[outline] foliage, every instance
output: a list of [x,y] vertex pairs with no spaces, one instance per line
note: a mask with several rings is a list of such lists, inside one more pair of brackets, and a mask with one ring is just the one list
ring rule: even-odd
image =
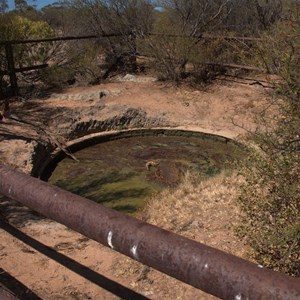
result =
[[242,188],[242,195],[240,199],[241,206],[245,214],[244,223],[239,229],[239,233],[247,238],[248,243],[255,251],[255,257],[258,262],[265,266],[297,276],[299,276],[299,255],[300,251],[299,244],[300,234],[299,211],[300,196],[299,189],[300,172],[299,143],[298,141],[298,153],[294,150],[289,149],[274,151],[274,141],[278,137],[271,135],[267,138],[259,135],[255,138],[257,143],[263,143],[264,147],[264,153],[253,152],[241,170],[246,179],[245,183]]
[[[0,16],[0,41],[5,41],[29,39],[42,38],[53,36],[54,32],[48,24],[42,21],[33,21],[25,17],[17,15],[13,12]],[[35,65],[47,63],[57,50],[56,46],[50,43],[35,43],[31,44],[16,44],[12,45],[13,50],[14,62],[16,68],[20,68]],[[0,56],[1,60],[0,69],[3,73],[1,71],[0,86],[0,92],[4,94],[8,85],[8,78],[4,75],[7,67],[5,51],[4,47],[0,47]],[[27,81],[31,78],[36,78],[37,72],[32,73],[33,77],[26,73],[23,79]],[[18,77],[22,77],[23,73],[18,73]]]
[[55,2],[46,6],[41,9],[41,18],[49,24],[49,26],[55,30],[60,32],[64,32],[67,28],[68,27],[66,23],[67,23],[68,17],[68,10],[64,6],[62,2]]
[[64,49],[61,61],[56,61],[56,63],[41,72],[41,78],[43,82],[52,87],[62,87],[66,85],[74,84],[76,82],[82,85],[89,84],[93,84],[98,83],[100,74],[101,74],[100,63],[97,59],[97,53],[99,52],[99,48],[97,44],[93,41],[85,41],[85,43],[74,41],[64,44]]
[[255,251],[255,257],[262,265],[296,276],[300,276],[300,216],[299,212],[300,194],[300,133],[299,129],[300,121],[300,63],[298,55],[300,47],[299,32],[299,15],[294,7],[295,14],[292,19],[282,21],[270,30],[269,34],[264,34],[259,46],[259,56],[262,62],[270,71],[274,72],[280,76],[280,82],[277,86],[277,94],[273,102],[276,106],[278,112],[271,121],[265,113],[257,117],[260,127],[255,134],[250,135],[250,140],[256,144],[260,150],[254,150],[247,161],[242,165],[241,171],[245,178],[240,199],[241,206],[245,214],[244,225],[239,227],[240,234],[246,237],[249,243]]
[[213,75],[226,71],[219,68],[213,68],[207,66],[207,62],[222,63],[239,63],[249,57],[249,50],[251,51],[251,43],[232,40],[228,41],[222,38],[214,38],[210,39],[208,35],[217,36],[231,36],[251,34],[257,35],[259,30],[268,28],[280,18],[281,14],[281,0],[276,0],[271,3],[268,1],[246,0],[248,1],[207,1],[201,0],[197,1],[167,0],[157,1],[165,9],[156,16],[156,21],[153,27],[153,32],[158,35],[145,37],[146,53],[155,58],[154,68],[159,72],[162,78],[170,79],[178,83],[192,73],[197,80],[206,81]]
[[[136,71],[136,51],[137,53],[135,38],[141,33],[145,33],[150,31],[152,24],[152,17],[153,7],[150,0],[134,0],[130,1],[120,0],[112,0],[108,1],[96,0],[75,0],[71,2],[70,10],[71,8],[74,15],[78,16],[78,21],[74,28],[78,35],[78,29],[80,34],[87,34],[106,35],[115,34],[118,36],[111,36],[103,38],[99,38],[99,44],[101,44],[102,50],[107,59],[107,71],[122,67],[131,72]],[[106,73],[104,77],[108,75]]]
[[235,32],[242,35],[257,35],[260,31],[269,29],[270,27],[280,19],[282,11],[282,0],[271,0],[273,1],[265,0],[232,0],[227,4],[226,8],[228,13],[222,24],[223,29],[230,31]]
[[[43,38],[53,36],[54,32],[48,24],[42,21],[32,21],[24,17],[19,16],[15,16],[11,18],[7,18],[5,23],[1,21],[0,28],[0,40],[19,40],[28,39]],[[48,43],[41,43],[37,44],[19,44],[14,46],[14,54],[15,64],[17,67],[21,67],[35,64],[40,63],[45,63],[49,59],[52,49],[52,45]]]
[[8,6],[7,1],[5,0],[0,0],[0,14],[2,14],[7,10]]
[[21,11],[25,10],[28,6],[27,1],[25,0],[16,0],[14,1],[16,10],[20,10]]
[[160,72],[162,78],[170,79],[178,83],[187,75],[186,69],[188,62],[200,63],[204,60],[203,55],[203,49],[207,49],[205,42],[202,38],[202,34],[211,30],[217,26],[217,23],[221,21],[224,16],[225,3],[229,2],[225,0],[223,4],[218,4],[214,1],[206,5],[203,1],[188,1],[188,2],[176,0],[170,1],[162,1],[161,5],[164,7],[164,11],[156,15],[156,21],[153,27],[153,31],[154,35],[144,37],[146,52],[155,58],[155,69]]

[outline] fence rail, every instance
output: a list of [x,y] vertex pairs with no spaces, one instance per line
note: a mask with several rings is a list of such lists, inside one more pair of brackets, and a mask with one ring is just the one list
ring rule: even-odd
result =
[[45,38],[37,39],[18,40],[4,41],[0,42],[0,45],[4,45],[11,44],[9,45],[22,44],[28,44],[46,42],[50,42],[65,41],[74,40],[93,39],[98,38],[117,37],[125,35],[123,34],[105,34],[101,35],[97,35],[77,36],[62,36]]
[[155,33],[150,33],[149,36],[156,36],[175,37],[185,37],[199,39],[210,39],[214,40],[218,39],[231,40],[237,40],[245,42],[248,41],[258,41],[262,39],[258,37],[251,37],[233,36],[220,36],[214,35],[202,34],[191,36],[184,35],[180,34],[173,34]]
[[[4,46],[6,55],[7,65],[7,70],[0,73],[3,75],[9,75],[12,93],[13,97],[14,96],[18,95],[18,86],[17,77],[16,73],[39,69],[47,67],[46,64],[35,66],[29,66],[21,68],[15,68],[14,55],[13,50],[13,46],[19,44],[30,44],[46,42],[54,42],[75,40],[92,39],[102,38],[117,37],[133,34],[133,33],[117,33],[113,34],[92,35],[80,36],[62,36],[45,38],[37,39],[17,40],[5,41],[0,41],[0,46]],[[223,36],[204,35],[194,36],[189,37],[184,35],[176,34],[173,35],[169,34],[168,35],[156,33],[150,33],[149,36],[156,36],[179,37],[186,37],[200,39],[215,39],[234,40],[238,40],[244,42],[258,41],[261,38],[253,37],[245,37]],[[234,65],[228,65],[228,67],[224,64],[221,66],[225,67],[238,68],[248,70],[259,70],[255,68],[250,66]],[[146,37],[147,35],[143,36]]]
[[[89,35],[87,36],[70,36],[54,37],[38,39],[19,40],[3,41],[0,42],[0,46],[5,46],[5,52],[7,64],[7,71],[2,72],[3,75],[9,75],[10,79],[11,89],[13,96],[17,96],[19,92],[18,83],[16,73],[39,69],[49,66],[45,64],[36,66],[29,66],[21,68],[15,68],[14,56],[13,49],[13,45],[22,44],[28,44],[46,42],[50,42],[65,41],[72,40],[93,39],[99,37],[95,35]],[[116,35],[103,35],[103,37],[114,36],[118,36]]]
[[140,262],[156,269],[195,287],[223,299],[300,299],[300,280],[280,273],[265,269],[260,266],[221,251],[191,240],[128,216],[56,187],[25,174],[18,172],[0,164],[0,193],[7,196],[40,213],[76,231]]
[[[131,33],[117,33],[113,34],[92,35],[80,36],[63,36],[44,38],[36,39],[18,40],[4,41],[0,41],[0,46],[3,45],[1,46],[8,44],[14,45],[15,44],[24,44],[37,43],[46,42],[61,41],[74,40],[91,39],[100,38],[117,37],[126,35],[130,35]],[[201,35],[197,36],[190,36],[192,37],[190,38],[212,39],[238,40],[243,41],[256,41],[261,40],[260,38],[256,37],[248,37],[222,36],[204,35]],[[185,35],[179,34],[165,34],[155,33],[151,33],[147,35],[154,36],[158,36],[177,37],[191,37]]]

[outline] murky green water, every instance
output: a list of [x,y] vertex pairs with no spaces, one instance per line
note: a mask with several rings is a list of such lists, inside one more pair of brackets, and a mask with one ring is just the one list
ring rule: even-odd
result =
[[235,144],[196,137],[170,136],[160,135],[158,136],[144,136],[113,140],[98,144],[79,151],[74,155],[80,160],[80,164],[68,158],[66,158],[59,162],[51,176],[49,182],[62,188],[107,206],[126,213],[133,214],[144,205],[144,198],[168,186],[176,186],[186,170],[194,170],[206,176],[211,176],[220,172],[225,166],[227,161],[243,158],[244,152]]

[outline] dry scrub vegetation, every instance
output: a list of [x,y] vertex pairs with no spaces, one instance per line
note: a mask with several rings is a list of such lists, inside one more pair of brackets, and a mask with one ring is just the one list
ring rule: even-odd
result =
[[[239,195],[239,186],[242,179],[237,174],[226,171],[212,178],[202,178],[197,175],[190,173],[185,174],[182,182],[178,187],[165,190],[149,199],[147,205],[139,214],[139,218],[147,222],[179,234],[188,238],[222,250],[237,256],[247,258],[248,249],[242,241],[235,236],[234,229],[239,222],[241,214],[236,201]],[[203,299],[213,297],[204,294],[172,278],[128,258],[122,257],[113,267],[117,276],[133,278],[131,284],[136,290],[146,291],[150,296],[155,294],[155,299],[191,299],[191,297],[197,297]],[[172,285],[172,289],[168,288]]]

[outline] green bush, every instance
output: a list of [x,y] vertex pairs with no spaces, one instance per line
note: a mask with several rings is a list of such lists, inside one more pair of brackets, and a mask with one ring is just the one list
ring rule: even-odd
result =
[[260,61],[271,71],[279,76],[276,92],[271,104],[276,106],[276,113],[271,120],[267,113],[261,114],[257,119],[259,126],[258,131],[249,136],[250,142],[256,144],[255,148],[241,167],[241,172],[245,179],[239,199],[244,216],[242,224],[238,229],[239,234],[245,237],[254,250],[254,258],[264,266],[296,276],[300,276],[300,144],[300,63],[298,55],[300,47],[299,35],[300,31],[299,22],[299,14],[295,14],[292,25],[290,21],[284,21],[276,25],[269,33],[265,33],[259,47],[259,53]]
[[46,85],[57,87],[63,87],[69,84],[72,84],[76,82],[82,85],[96,83],[101,77],[101,63],[97,61],[97,56],[101,50],[94,41],[90,40],[85,41],[79,41],[65,42],[61,44],[62,52],[60,56],[62,59],[58,60],[48,68],[41,72],[41,79]]
[[[7,16],[6,19],[1,20],[0,25],[0,40],[20,40],[44,38],[56,35],[53,30],[46,22],[40,21],[32,21],[25,17],[19,16],[15,16],[11,17]],[[52,43],[45,43],[22,44],[13,45],[15,65],[18,67],[23,67],[41,63],[46,63],[50,56],[53,48]]]
[[[300,252],[300,225],[299,214],[300,192],[299,188],[300,176],[300,166],[299,145],[290,145],[278,144],[278,138],[275,133],[267,137],[263,134],[256,137],[256,142],[265,148],[259,153],[255,149],[242,167],[241,171],[245,178],[245,181],[242,187],[242,193],[239,200],[244,214],[244,219],[239,229],[239,234],[245,236],[251,247],[255,250],[254,257],[260,264],[292,275],[299,276],[300,274],[299,256]],[[298,129],[300,123],[298,119]],[[273,144],[277,142],[276,147]]]

